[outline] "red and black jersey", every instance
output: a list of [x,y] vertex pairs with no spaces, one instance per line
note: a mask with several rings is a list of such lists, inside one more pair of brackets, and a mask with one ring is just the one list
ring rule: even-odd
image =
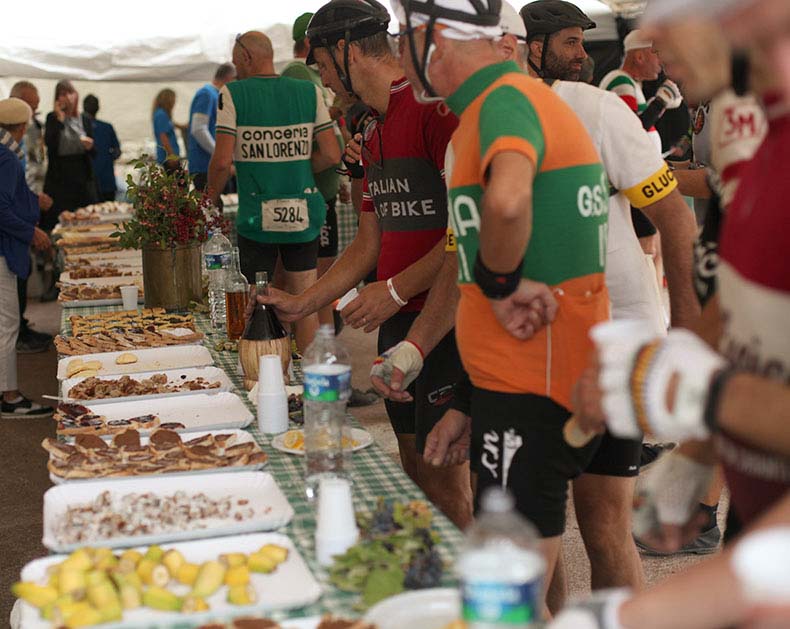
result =
[[[739,186],[725,220],[720,246],[721,264],[719,268],[720,301],[724,323],[720,351],[734,367],[790,385],[790,335],[786,324],[790,315],[790,268],[787,257],[790,250],[790,207],[787,202],[786,173],[790,171],[790,103],[768,98],[766,102],[769,125],[768,135],[751,162],[743,167]],[[717,449],[724,468],[736,514],[746,526],[790,489],[790,458],[763,452],[721,431],[717,436]],[[759,400],[755,400],[754,413],[760,413]]]
[[[379,280],[386,280],[396,275],[427,254],[445,235],[447,227],[447,194],[444,179],[444,157],[450,138],[458,123],[457,118],[441,103],[422,104],[417,101],[407,80],[403,78],[392,83],[389,104],[385,116],[368,123],[364,130],[362,157],[365,171],[362,212],[375,212],[381,229],[381,242],[377,274]],[[427,295],[421,294],[410,300],[402,311],[420,311]]]

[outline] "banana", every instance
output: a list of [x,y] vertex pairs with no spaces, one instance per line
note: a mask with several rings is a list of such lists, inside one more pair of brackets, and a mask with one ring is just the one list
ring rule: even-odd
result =
[[161,562],[164,555],[164,551],[160,546],[156,545],[151,545],[148,549],[144,556],[144,558],[150,559],[158,563]]
[[88,587],[87,592],[87,600],[96,608],[100,610],[106,607],[116,606],[120,607],[120,602],[118,593],[109,580],[99,584]]
[[44,620],[53,620],[56,613],[60,613],[59,609],[65,605],[72,605],[74,602],[72,595],[61,595],[53,602],[48,604],[41,608],[41,615]]
[[118,564],[118,570],[125,573],[134,572],[139,562],[142,558],[142,554],[135,550],[130,550],[123,551]]
[[176,578],[179,569],[186,561],[182,553],[175,549],[171,549],[165,553],[162,559],[162,562],[167,568],[171,578]]
[[247,558],[246,554],[240,553],[230,553],[226,554],[219,555],[219,561],[227,568],[233,568],[237,566],[241,566],[246,564]]
[[250,571],[258,573],[271,573],[277,567],[277,563],[269,556],[260,552],[249,555],[247,564],[250,570]]
[[97,558],[94,564],[96,570],[108,571],[118,566],[119,564],[119,559],[115,555],[110,552],[109,554],[104,554]]
[[207,598],[218,590],[222,586],[225,574],[225,567],[217,561],[212,560],[206,562],[201,565],[197,576],[192,588],[191,595],[196,597]]
[[181,609],[182,601],[179,597],[164,588],[156,586],[152,586],[145,590],[142,597],[143,605],[150,608],[163,611],[178,611]]
[[88,587],[96,586],[109,581],[107,573],[101,570],[92,570],[87,572],[85,578],[87,588]]
[[183,601],[181,609],[181,613],[186,614],[196,613],[209,610],[209,606],[203,598],[191,596],[187,596]]
[[102,617],[99,611],[87,605],[78,609],[66,617],[65,624],[69,629],[75,629],[81,627],[86,627],[99,624],[103,622]]
[[59,594],[74,594],[75,596],[84,592],[86,585],[86,573],[82,571],[71,569],[73,570],[61,570],[58,577],[59,589]]
[[248,584],[250,580],[250,569],[245,565],[240,565],[228,569],[226,572],[224,581],[226,586],[235,586]]
[[196,564],[186,562],[179,567],[176,577],[179,583],[190,586],[193,585],[197,577],[200,567]]
[[260,548],[258,552],[268,556],[275,561],[276,565],[282,563],[288,558],[288,549],[284,547],[272,544],[266,544]]
[[137,564],[136,572],[145,585],[151,585],[160,587],[164,587],[170,581],[170,574],[165,566],[149,558],[145,557]]
[[67,620],[72,615],[92,609],[89,603],[84,600],[76,601],[70,597],[63,596],[58,599],[53,608],[52,627],[61,627],[66,626]]
[[247,584],[248,585],[239,585],[228,588],[227,601],[232,604],[241,606],[252,605],[257,601],[257,595],[255,590],[251,585]]
[[60,565],[60,571],[72,571],[72,570],[84,572],[90,570],[93,566],[93,561],[91,557],[92,549],[84,548],[80,548],[69,555]]
[[23,600],[29,604],[39,609],[55,602],[58,597],[58,590],[49,585],[42,586],[32,582],[18,582],[13,584],[11,589],[14,596]]
[[101,619],[101,623],[120,621],[123,616],[123,609],[120,603],[115,603],[110,605],[102,607],[98,609]]
[[119,587],[119,593],[121,605],[123,609],[134,609],[140,607],[142,604],[141,590],[128,582],[123,582]]
[[54,588],[59,591],[59,581],[60,577],[58,571],[52,571],[48,575],[47,585]]

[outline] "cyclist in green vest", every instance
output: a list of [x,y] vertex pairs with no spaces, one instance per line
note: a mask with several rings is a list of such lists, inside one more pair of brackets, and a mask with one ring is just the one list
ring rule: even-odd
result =
[[[218,103],[216,147],[209,166],[208,185],[210,195],[216,201],[235,163],[239,193],[239,209],[236,221],[241,270],[251,283],[257,271],[267,271],[272,278],[279,255],[283,269],[283,289],[297,295],[315,283],[319,232],[326,218],[326,204],[316,185],[313,173],[322,171],[340,161],[340,149],[329,114],[319,88],[312,83],[278,76],[274,70],[272,44],[268,37],[260,32],[251,31],[238,36],[232,52],[239,79],[222,87]],[[318,324],[317,315],[312,315],[295,324],[298,349],[304,350],[311,341]]]

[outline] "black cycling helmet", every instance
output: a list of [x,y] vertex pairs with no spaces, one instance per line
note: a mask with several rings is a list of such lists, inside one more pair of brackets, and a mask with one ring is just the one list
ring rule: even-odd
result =
[[547,49],[550,36],[554,33],[569,27],[578,27],[584,30],[595,28],[596,24],[578,7],[573,3],[562,0],[537,0],[522,7],[519,12],[524,22],[527,32],[528,42],[535,37],[543,36],[543,51],[541,55],[541,63],[539,68],[529,60],[530,66],[539,76],[543,77]]
[[[426,95],[432,98],[437,98],[437,94],[428,81],[426,73],[427,66],[431,52],[433,32],[438,19],[444,19],[481,26],[497,26],[500,20],[501,4],[502,0],[467,0],[470,6],[468,11],[464,11],[441,6],[436,0],[399,0],[404,12],[406,29],[412,58],[415,66],[415,70]],[[425,47],[419,61],[414,40],[414,29],[417,27],[412,25],[411,19],[414,14],[428,16],[428,21],[426,25]]]
[[308,64],[314,63],[313,50],[320,47],[330,48],[343,39],[346,43],[344,50],[344,69],[340,68],[332,53],[330,53],[338,75],[349,94],[353,94],[348,64],[348,43],[368,37],[387,30],[390,20],[390,15],[386,8],[376,0],[332,0],[316,11],[307,26],[306,33],[310,46],[310,52],[307,59]]

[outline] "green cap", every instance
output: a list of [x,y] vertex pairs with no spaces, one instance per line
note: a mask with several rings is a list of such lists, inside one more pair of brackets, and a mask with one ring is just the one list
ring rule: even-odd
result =
[[314,14],[311,12],[306,12],[298,17],[293,24],[292,33],[293,40],[296,42],[304,40],[307,28],[310,21]]

